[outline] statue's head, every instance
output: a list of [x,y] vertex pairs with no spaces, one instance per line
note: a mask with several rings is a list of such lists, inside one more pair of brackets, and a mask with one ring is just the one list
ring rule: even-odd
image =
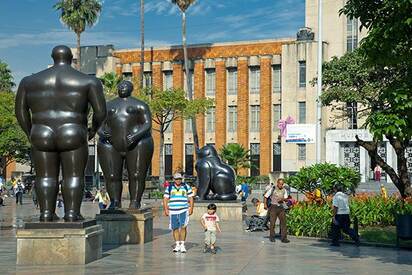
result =
[[62,45],[60,45],[53,48],[51,56],[53,59],[55,64],[69,64],[69,66],[72,62],[73,56],[71,51],[69,47]]
[[218,155],[217,151],[213,145],[206,145],[198,150],[198,156],[199,158],[212,157],[218,157]]
[[133,89],[133,84],[129,81],[124,80],[120,82],[117,87],[118,91],[118,93],[119,97],[124,98],[131,96]]

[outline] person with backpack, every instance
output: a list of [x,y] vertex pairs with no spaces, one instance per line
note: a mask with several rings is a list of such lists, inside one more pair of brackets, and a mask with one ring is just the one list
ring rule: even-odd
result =
[[165,189],[163,201],[163,207],[165,216],[170,216],[170,222],[169,227],[172,231],[173,237],[176,244],[172,252],[177,252],[186,253],[185,243],[187,232],[187,227],[189,220],[189,216],[193,214],[194,200],[194,195],[191,187],[183,182],[183,178],[180,173],[176,173],[173,177],[175,182],[171,182],[169,186]]
[[21,181],[20,179],[19,179],[14,187],[14,191],[16,198],[16,204],[20,203],[20,205],[24,204],[22,202],[24,190],[25,186],[24,185]]
[[287,238],[286,213],[286,207],[287,209],[286,203],[288,199],[288,194],[284,186],[284,179],[280,177],[277,181],[276,186],[274,186],[270,189],[264,194],[264,207],[268,210],[270,218],[270,241],[275,243],[275,224],[278,217],[280,222],[281,241],[284,243],[288,243],[291,242]]

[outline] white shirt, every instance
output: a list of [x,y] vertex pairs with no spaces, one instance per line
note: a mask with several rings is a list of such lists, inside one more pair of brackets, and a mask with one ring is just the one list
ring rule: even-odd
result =
[[338,192],[334,195],[332,203],[333,205],[334,206],[338,208],[337,213],[338,215],[343,214],[350,214],[348,196],[342,192]]

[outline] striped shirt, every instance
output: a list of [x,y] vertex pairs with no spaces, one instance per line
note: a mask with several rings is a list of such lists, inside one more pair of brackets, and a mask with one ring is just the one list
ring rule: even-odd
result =
[[[170,214],[179,214],[184,212],[188,210],[189,206],[189,198],[194,196],[192,189],[189,185],[185,185],[183,182],[178,188],[175,184],[172,184],[172,187],[169,187],[165,189],[164,198],[168,198],[169,199],[168,204],[168,206]],[[169,192],[170,189],[170,194]]]

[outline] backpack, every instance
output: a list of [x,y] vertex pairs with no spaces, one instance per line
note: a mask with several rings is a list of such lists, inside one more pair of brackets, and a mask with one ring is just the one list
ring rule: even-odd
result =
[[266,200],[266,205],[268,209],[271,205],[271,198],[274,192],[275,188],[275,186],[272,186],[271,188],[271,192],[269,196]]
[[[173,184],[169,184],[168,187],[168,192],[169,196],[170,196],[172,189],[174,185],[174,182]],[[184,182],[182,185],[184,188],[186,192],[186,196],[188,193],[188,188],[186,184]]]

